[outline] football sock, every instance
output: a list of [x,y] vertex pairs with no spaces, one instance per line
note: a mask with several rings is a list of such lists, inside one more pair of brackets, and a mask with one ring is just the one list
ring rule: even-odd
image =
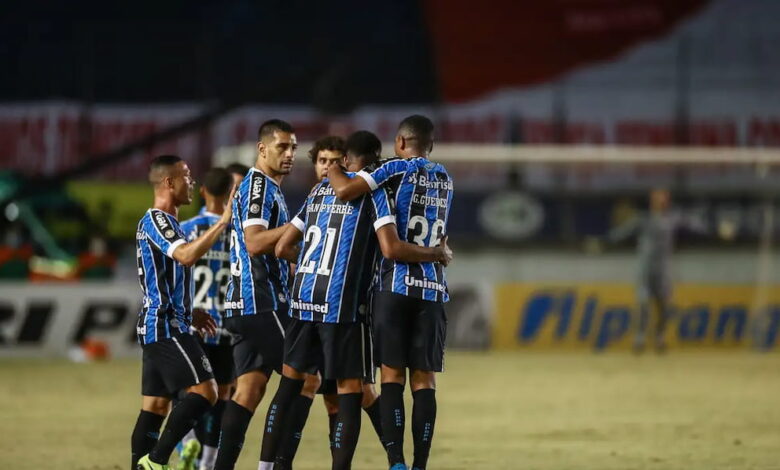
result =
[[380,402],[382,430],[389,459],[391,464],[405,463],[403,452],[403,440],[405,425],[405,411],[403,399],[403,394],[404,386],[397,383],[383,383],[381,386],[381,395]]
[[351,469],[351,464],[357,444],[360,431],[361,417],[361,410],[362,392],[357,393],[339,394],[339,410],[335,428],[333,445],[333,470],[347,470]]
[[193,428],[199,418],[211,408],[211,403],[206,398],[199,394],[194,393],[190,393],[171,411],[166,425],[157,443],[149,454],[149,457],[152,462],[160,464],[167,464],[171,454],[177,444],[184,436],[187,432]]
[[287,412],[294,399],[299,396],[303,386],[304,380],[293,379],[282,376],[276,393],[269,407],[265,422],[260,461],[270,463],[274,462],[279,449],[279,445],[284,428],[284,423]]
[[333,413],[328,415],[329,425],[329,442],[331,453],[333,453],[333,447],[334,433],[337,419],[338,415],[337,413]]
[[233,470],[243,445],[247,428],[254,413],[246,408],[231,400],[226,404],[222,419],[221,435],[217,457],[215,464],[215,470]]
[[163,422],[165,417],[148,411],[141,410],[138,416],[136,424],[131,437],[131,469],[135,469],[137,464],[138,459],[147,454],[153,449],[158,440],[160,428]]
[[382,432],[381,421],[380,400],[379,396],[372,404],[364,409],[365,413],[367,414],[380,441],[384,448],[384,440]]
[[276,459],[275,469],[287,469],[295,457],[309,413],[313,400],[303,395],[298,395],[294,400],[288,412],[288,418],[285,427],[284,436],[281,443]]
[[204,416],[203,423],[203,436],[201,441],[204,446],[218,447],[221,429],[222,417],[224,413],[227,401],[223,400],[218,400],[208,413]]
[[435,424],[437,408],[435,393],[435,389],[421,389],[412,393],[413,399],[412,424],[412,432],[414,443],[414,455],[413,468],[425,470],[430,451]]

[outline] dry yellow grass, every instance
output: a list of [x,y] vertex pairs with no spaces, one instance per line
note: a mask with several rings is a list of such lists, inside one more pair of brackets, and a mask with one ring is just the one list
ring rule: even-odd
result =
[[[447,363],[448,371],[439,378],[439,415],[429,469],[564,469],[568,470],[643,469],[780,469],[780,356],[738,352],[672,353],[664,357],[635,357],[627,354],[449,353]],[[17,469],[123,469],[129,466],[129,437],[139,405],[140,365],[138,361],[117,361],[101,364],[74,364],[62,361],[4,361],[0,363],[0,467]],[[325,414],[321,404],[315,402],[296,464],[296,470],[330,469]],[[386,469],[384,456],[366,418],[354,469]],[[259,450],[261,422],[270,397],[266,397],[249,431],[238,469],[255,470]]]

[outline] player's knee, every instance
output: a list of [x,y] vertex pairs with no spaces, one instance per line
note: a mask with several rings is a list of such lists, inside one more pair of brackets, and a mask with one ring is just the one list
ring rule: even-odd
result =
[[218,384],[217,391],[219,400],[228,400],[231,398],[232,386],[231,384]]
[[339,409],[338,404],[338,394],[327,394],[323,396],[323,400],[326,411],[328,415],[332,415],[338,413]]
[[414,370],[411,374],[410,379],[411,389],[413,392],[418,390],[425,389],[435,389],[436,387],[435,372],[428,371]]
[[170,409],[170,400],[166,398],[160,397],[154,397],[144,396],[142,402],[142,410],[156,414],[162,416],[167,416]]
[[382,365],[381,370],[381,379],[382,383],[397,383],[405,386],[405,369],[401,368],[396,368],[384,365]]
[[343,394],[362,393],[362,379],[350,378],[352,379],[338,379],[337,383],[338,394]]
[[211,379],[196,385],[190,389],[190,393],[196,393],[200,395],[210,402],[212,406],[215,404],[218,398],[218,388],[215,380]]
[[322,380],[318,373],[313,375],[306,375],[304,383],[301,394],[312,399],[321,385]]
[[375,402],[379,395],[378,394],[373,384],[369,383],[364,383],[363,388],[362,386],[363,396],[361,406],[364,408],[368,408],[372,406]]

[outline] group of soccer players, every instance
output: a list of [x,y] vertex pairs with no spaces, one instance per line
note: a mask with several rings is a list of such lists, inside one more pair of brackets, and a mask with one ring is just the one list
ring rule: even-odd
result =
[[[318,140],[310,153],[319,180],[298,212],[291,219],[280,186],[293,167],[297,143],[293,127],[281,120],[269,120],[259,127],[256,164],[253,168],[212,169],[204,176],[201,192],[206,204],[197,217],[178,224],[177,207],[190,203],[194,183],[186,163],[176,156],[160,156],[151,163],[150,178],[155,194],[154,204],[139,222],[136,238],[139,280],[145,298],[136,331],[143,350],[142,405],[131,440],[132,469],[165,469],[176,446],[194,428],[199,440],[186,443],[181,462],[188,467],[199,453],[201,469],[233,469],[245,440],[246,431],[274,370],[282,376],[266,416],[258,470],[291,468],[315,393],[322,393],[330,422],[332,469],[349,469],[358,440],[363,408],[370,418],[393,470],[408,469],[403,453],[405,418],[403,394],[408,374],[413,400],[414,469],[426,469],[436,417],[435,372],[442,372],[447,319],[442,305],[449,299],[443,270],[452,258],[445,235],[454,186],[444,166],[427,160],[433,146],[433,123],[418,114],[401,121],[395,141],[395,158],[380,161],[381,143],[373,133],[359,130],[345,140],[333,136]],[[381,366],[381,395],[374,388],[375,366]]]

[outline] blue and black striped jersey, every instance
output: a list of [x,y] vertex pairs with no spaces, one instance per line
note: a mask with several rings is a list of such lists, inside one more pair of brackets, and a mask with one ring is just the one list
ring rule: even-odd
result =
[[173,252],[179,246],[185,243],[185,237],[178,222],[172,215],[157,209],[149,209],[140,220],[137,228],[136,241],[137,264],[140,284],[143,294],[143,303],[136,330],[140,344],[149,344],[182,333],[188,332],[191,320],[191,269],[173,259]]
[[343,202],[336,198],[334,191],[327,179],[314,187],[301,210],[290,222],[303,234],[303,245],[298,261],[291,294],[291,316],[300,320],[330,323],[348,323],[358,321],[367,312],[368,296],[374,270],[377,250],[377,240],[374,231],[387,224],[395,222],[387,192],[381,188],[350,202]]
[[[218,326],[218,334],[214,336],[204,336],[204,342],[208,344],[219,344],[220,340],[225,337],[222,333],[225,297],[230,276],[229,230],[225,230],[218,238],[214,244],[195,264],[192,269],[193,284],[192,289],[193,294],[192,305],[194,309],[201,309],[209,313]],[[220,215],[208,212],[204,206],[197,216],[182,222],[181,226],[187,240],[193,241],[207,231],[220,220]]]
[[244,231],[246,227],[257,225],[270,229],[281,227],[289,221],[289,215],[281,189],[275,181],[256,168],[252,168],[242,181],[232,201],[232,213],[230,247],[231,279],[227,290],[226,317],[272,312],[281,312],[285,315],[289,308],[289,293],[288,289],[289,265],[287,261],[275,257],[273,253],[251,256],[247,250]]
[[[383,161],[379,166],[372,170],[358,172],[357,175],[363,178],[373,190],[377,190],[380,186],[387,187],[394,197],[396,222],[399,238],[403,241],[431,247],[436,246],[445,233],[453,194],[453,182],[443,165],[432,162],[424,158],[417,157],[409,159],[394,158]],[[403,263],[382,258],[379,267],[380,280],[378,290],[387,291],[431,301],[446,302],[449,298],[444,270],[442,264],[433,262],[417,263]]]

